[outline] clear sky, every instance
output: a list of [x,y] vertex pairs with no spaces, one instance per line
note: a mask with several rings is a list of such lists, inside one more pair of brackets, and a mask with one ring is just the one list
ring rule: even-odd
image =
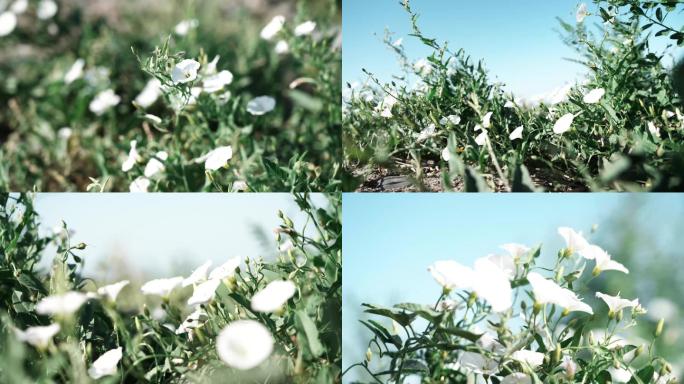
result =
[[[543,242],[541,266],[549,261],[565,243],[556,231],[559,226],[571,226],[588,234],[593,224],[599,224],[598,232],[591,239],[604,246],[610,239],[612,215],[619,210],[624,210],[632,199],[641,199],[647,208],[634,213],[634,219],[642,223],[657,223],[662,230],[654,230],[655,236],[661,238],[661,243],[684,246],[684,240],[674,240],[683,229],[672,225],[684,214],[684,199],[681,194],[643,194],[639,195],[598,193],[588,194],[444,194],[357,194],[344,194],[343,261],[343,332],[344,336],[343,368],[362,360],[369,334],[358,321],[362,315],[359,306],[363,302],[388,306],[401,302],[432,304],[438,297],[441,289],[426,270],[434,261],[451,259],[470,266],[476,258],[493,253],[502,253],[498,245],[514,242],[533,246]],[[352,376],[345,376],[344,383],[350,382]]]
[[[560,28],[556,16],[575,24],[575,10],[580,2],[575,0],[529,0],[521,1],[499,0],[460,1],[448,0],[420,0],[411,2],[414,11],[420,14],[419,24],[425,36],[438,38],[439,42],[448,41],[451,49],[463,48],[474,59],[484,59],[486,66],[497,79],[507,84],[507,89],[521,96],[528,97],[546,93],[578,78],[584,71],[582,66],[569,62],[564,58],[575,57],[574,52],[563,44],[557,32]],[[413,61],[428,55],[430,51],[414,38],[407,36],[411,33],[409,18],[397,0],[343,0],[343,26],[344,34],[343,57],[343,80],[347,83],[364,79],[361,69],[365,68],[377,75],[384,81],[388,81],[391,74],[400,74],[394,54],[381,43],[385,28],[396,33],[395,38],[403,37],[406,50]],[[674,25],[684,24],[684,14],[679,13],[673,21]],[[594,9],[592,3],[588,1],[590,11]]]
[[[63,219],[76,233],[72,238],[72,243],[85,242],[89,246],[83,253],[86,263],[85,274],[101,273],[98,264],[105,262],[113,256],[120,256],[136,270],[146,275],[159,277],[185,272],[211,258],[215,266],[233,256],[254,257],[260,256],[271,257],[276,253],[275,241],[272,229],[281,224],[276,211],[281,210],[293,219],[296,225],[303,225],[305,217],[289,194],[268,193],[248,194],[131,194],[39,193],[36,198],[36,207],[46,232]],[[314,196],[314,201],[323,205],[324,196]],[[264,244],[257,233],[262,233],[270,243]],[[55,254],[48,252],[50,257]]]

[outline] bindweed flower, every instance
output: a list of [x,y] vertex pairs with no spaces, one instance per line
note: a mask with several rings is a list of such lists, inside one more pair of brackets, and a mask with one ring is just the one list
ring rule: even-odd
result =
[[60,139],[64,140],[68,140],[72,135],[73,134],[73,130],[69,127],[63,127],[58,130],[57,135]]
[[560,306],[567,312],[580,311],[593,314],[592,308],[588,305],[580,300],[575,293],[567,289],[561,287],[553,281],[547,279],[535,272],[531,272],[527,275],[527,279],[532,287],[536,304],[552,304]]
[[189,299],[187,303],[190,306],[203,304],[207,303],[213,299],[215,295],[215,291],[221,283],[221,280],[217,279],[211,279],[200,284],[195,286],[193,294]]
[[120,361],[122,357],[122,348],[118,346],[118,348],[110,350],[101,355],[98,359],[94,361],[90,368],[88,370],[88,375],[95,380],[105,376],[115,375],[117,371],[117,366]]
[[659,138],[661,137],[660,130],[653,122],[648,122],[647,126],[650,133],[654,136]]
[[146,295],[155,295],[167,298],[175,288],[181,285],[184,280],[182,276],[178,276],[171,278],[165,278],[152,280],[144,284],[141,288],[141,292]]
[[433,70],[432,65],[427,59],[419,59],[414,63],[413,67],[415,71],[424,76],[428,75],[433,72],[431,71]]
[[531,379],[527,374],[518,372],[514,372],[504,377],[500,382],[502,384],[532,384],[532,380]]
[[261,96],[255,98],[248,102],[246,108],[249,113],[256,116],[260,116],[272,111],[275,108],[276,102],[274,98],[269,96]]
[[112,89],[108,89],[97,94],[94,99],[90,102],[89,106],[89,110],[99,116],[111,108],[119,104],[122,99],[117,95],[116,95]]
[[490,255],[485,258],[494,264],[505,273],[509,280],[514,278],[516,271],[516,265],[515,261],[513,257],[509,255]]
[[223,146],[214,149],[205,155],[195,160],[197,162],[204,162],[205,166],[205,170],[210,171],[215,171],[219,169],[228,165],[228,163],[232,157],[233,153],[231,146]]
[[487,132],[486,130],[482,130],[482,131],[475,139],[476,144],[480,146],[484,146],[486,143],[488,136],[487,137]]
[[430,124],[421,131],[418,136],[416,140],[420,142],[424,141],[431,137],[435,135],[435,132],[436,128],[434,124]]
[[165,161],[168,157],[168,153],[164,151],[161,151],[156,153],[154,158],[151,158],[148,162],[145,167],[144,172],[145,177],[150,178],[159,173],[164,171],[165,167],[162,161]]
[[493,374],[498,370],[499,364],[493,359],[479,353],[473,352],[463,352],[459,357],[457,361],[459,367],[469,372],[480,374]]
[[440,124],[443,125],[451,124],[456,125],[460,124],[462,118],[458,115],[450,115],[444,117],[440,119]]
[[70,84],[83,76],[85,64],[85,60],[80,58],[76,60],[65,74],[64,79],[65,84]]
[[183,59],[180,63],[176,64],[172,70],[171,75],[172,80],[175,84],[179,84],[186,83],[194,81],[197,77],[198,71],[200,67],[200,63],[194,60],[190,59]]
[[207,278],[208,271],[212,264],[212,260],[208,260],[193,271],[190,276],[184,279],[182,286],[185,287],[196,284],[200,283],[206,280]]
[[8,11],[0,13],[0,37],[8,35],[13,32],[15,28],[17,23],[17,19],[15,13]]
[[290,48],[288,42],[284,40],[281,40],[276,43],[274,50],[277,54],[282,55],[287,54],[290,50]]
[[266,327],[257,321],[251,320],[239,320],[230,323],[220,332],[216,340],[216,345],[218,354],[222,361],[231,367],[242,370],[248,370],[257,366],[267,359],[273,350],[274,339]]
[[524,126],[520,126],[516,128],[510,133],[509,138],[512,142],[513,141],[517,139],[522,139],[522,135],[524,128]]
[[200,317],[207,317],[206,312],[199,308],[190,314],[176,330],[175,332],[178,336],[180,334],[189,333],[193,329],[200,327]]
[[482,127],[486,129],[489,129],[491,126],[491,119],[493,112],[489,112],[487,113],[486,113],[482,120]]
[[576,19],[577,23],[582,23],[584,20],[588,15],[587,5],[585,3],[581,3],[578,7],[578,8],[576,12]]
[[151,185],[151,180],[146,177],[142,176],[139,176],[130,183],[129,187],[129,191],[132,193],[147,193],[150,185]]
[[539,366],[543,364],[544,359],[544,355],[545,354],[529,350],[519,350],[511,353],[511,358],[519,362],[528,364],[532,369],[536,369]]
[[55,323],[47,326],[38,326],[30,327],[23,331],[15,328],[15,333],[18,339],[28,343],[39,349],[45,349],[54,336],[60,331],[60,325]]
[[576,252],[582,252],[585,248],[589,246],[588,242],[583,236],[581,232],[577,232],[573,229],[568,227],[559,227],[557,231],[560,236],[565,240],[566,246],[566,251],[568,255],[572,255]]
[[17,15],[22,14],[28,9],[28,0],[16,0],[11,4],[10,9],[10,11]]
[[141,158],[137,150],[137,140],[132,140],[130,143],[130,148],[128,156],[122,164],[121,169],[123,172],[127,172],[131,170],[134,166]]
[[605,93],[605,89],[601,88],[597,88],[592,90],[584,96],[583,101],[584,102],[588,104],[593,104],[598,103]]
[[203,91],[209,93],[214,93],[219,91],[223,89],[227,85],[231,84],[233,80],[233,74],[229,71],[223,70],[218,73],[204,78],[203,83]]
[[101,287],[97,291],[98,294],[102,296],[106,296],[110,301],[115,302],[117,297],[122,289],[130,283],[127,279],[119,282]]
[[577,371],[578,367],[577,363],[570,357],[568,356],[563,356],[560,366],[565,372],[566,377],[571,380],[573,379]]
[[580,255],[587,259],[591,259],[596,261],[596,265],[593,271],[593,275],[598,275],[603,271],[612,270],[619,271],[628,274],[629,272],[627,268],[622,264],[616,261],[612,260],[610,255],[604,250],[598,246],[594,245],[590,245],[579,251]]
[[620,383],[628,383],[631,379],[632,378],[632,374],[627,370],[623,368],[619,368],[611,367],[606,370],[609,372],[613,382]]
[[45,315],[69,316],[76,312],[88,299],[86,295],[80,292],[70,291],[63,294],[48,296],[36,304],[36,313]]
[[158,79],[154,78],[148,81],[141,92],[136,97],[134,102],[143,108],[147,108],[154,104],[159,97],[161,96],[162,92],[162,84]]
[[233,277],[237,269],[241,262],[241,257],[235,257],[230,259],[225,263],[216,268],[209,273],[209,279],[224,279]]
[[307,21],[300,24],[295,27],[294,32],[295,36],[303,36],[310,35],[314,31],[316,27],[316,23],[312,21]]
[[284,253],[294,249],[294,244],[291,239],[289,239],[287,240],[281,244],[279,244],[278,248],[279,252],[283,252]]
[[58,6],[56,2],[52,0],[41,0],[38,5],[36,12],[38,19],[45,20],[50,19],[56,15],[58,11]]
[[637,299],[631,300],[620,298],[619,295],[615,296],[611,296],[597,291],[596,296],[604,301],[609,308],[609,317],[612,314],[616,314],[626,308],[633,308],[639,306],[639,300]]
[[251,303],[251,307],[254,311],[261,312],[278,312],[285,304],[296,292],[296,287],[293,282],[286,280],[285,281],[277,280],[271,282],[262,290],[256,293],[252,298]]
[[508,243],[500,245],[500,248],[506,251],[515,260],[519,260],[523,256],[530,252],[530,248],[525,245],[516,243]]
[[441,155],[441,156],[443,160],[448,162],[451,158],[451,154],[448,147],[446,147],[442,150]]
[[285,21],[285,17],[281,15],[277,15],[263,28],[260,34],[261,38],[265,40],[270,40],[278,34],[282,29],[284,25]]
[[514,101],[512,100],[507,100],[504,105],[504,108],[508,108],[511,109],[516,107],[516,105]]
[[575,116],[571,113],[567,113],[557,120],[553,127],[553,132],[557,134],[562,134],[570,130],[572,124]]
[[193,29],[197,28],[199,25],[199,21],[196,19],[190,19],[188,20],[184,20],[180,22],[174,27],[174,31],[177,35],[181,36],[185,36]]

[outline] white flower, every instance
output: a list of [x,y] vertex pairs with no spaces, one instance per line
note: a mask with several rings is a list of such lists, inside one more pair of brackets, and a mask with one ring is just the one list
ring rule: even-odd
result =
[[281,40],[276,43],[274,50],[277,54],[282,55],[288,53],[290,49],[288,42],[284,40]]
[[234,275],[235,271],[239,266],[241,262],[241,257],[235,257],[230,259],[225,263],[213,269],[209,275],[209,279],[223,279],[231,277]]
[[175,333],[178,334],[188,333],[192,329],[199,328],[199,321],[200,317],[205,317],[208,315],[201,308],[197,308],[196,310],[192,312],[176,330]]
[[510,133],[509,138],[512,141],[518,139],[522,139],[522,135],[524,128],[524,126],[520,126],[516,128]]
[[137,140],[132,140],[130,143],[130,148],[128,156],[122,164],[121,168],[123,172],[129,172],[133,167],[141,158],[137,150]]
[[275,108],[276,102],[274,98],[269,96],[261,96],[255,98],[248,102],[246,109],[251,114],[256,116],[260,116],[265,114],[271,111]]
[[58,10],[57,3],[52,0],[41,0],[38,5],[36,13],[39,19],[44,20],[49,19],[55,16]]
[[15,0],[10,7],[11,12],[12,12],[17,15],[24,13],[27,10],[28,6],[28,0]]
[[60,325],[55,323],[47,326],[38,326],[30,327],[23,331],[18,329],[15,330],[16,336],[20,341],[24,341],[38,348],[42,349],[46,348],[50,341],[60,330]]
[[503,384],[531,384],[532,382],[531,378],[526,374],[524,373],[516,372],[510,374],[503,378],[500,383]]
[[284,25],[285,21],[285,17],[281,15],[277,15],[263,28],[260,34],[261,38],[266,40],[270,40],[278,34],[282,29]]
[[60,139],[66,140],[70,138],[72,136],[73,132],[71,128],[69,127],[63,127],[58,130],[57,135]]
[[582,23],[588,14],[587,6],[585,3],[581,3],[578,8],[576,12],[576,19],[577,23]]
[[295,27],[294,32],[295,36],[302,36],[309,35],[314,31],[316,27],[316,23],[312,21],[307,21],[305,22],[300,24]]
[[234,182],[232,186],[232,191],[235,192],[239,192],[246,191],[248,188],[248,186],[246,182],[242,180],[238,180]]
[[200,63],[194,60],[190,59],[186,59],[177,64],[176,64],[172,70],[171,75],[172,81],[176,84],[183,83],[187,83],[193,81],[197,78],[197,74],[200,67]]
[[461,368],[465,369],[467,371],[480,374],[490,374],[496,372],[498,369],[498,364],[495,360],[478,353],[472,352],[463,352],[459,357],[457,361]]
[[516,104],[511,100],[507,100],[505,104],[504,103],[504,108],[515,108]]
[[85,64],[85,60],[81,58],[76,60],[65,74],[64,77],[64,83],[69,84],[83,76]]
[[632,300],[624,299],[620,298],[619,295],[615,296],[611,296],[597,291],[596,296],[604,301],[609,308],[610,313],[617,313],[621,311],[626,308],[633,308],[639,306],[639,300],[637,299]]
[[171,278],[156,279],[146,282],[141,288],[141,292],[146,295],[156,295],[164,297],[168,297],[173,290],[177,287],[181,285],[184,280],[182,276],[179,276]]
[[214,171],[219,169],[227,165],[233,154],[231,146],[223,146],[215,149],[200,158],[195,161],[198,162],[205,162],[205,170]]
[[97,291],[98,295],[106,296],[112,301],[116,301],[116,299],[121,290],[130,283],[127,279],[119,282],[104,286],[99,288]]
[[294,244],[291,239],[289,239],[287,240],[281,244],[279,244],[278,249],[281,252],[287,252],[295,248]]
[[36,311],[38,314],[67,316],[76,312],[87,300],[87,296],[80,292],[70,291],[60,295],[53,295],[42,299],[36,306]]
[[578,367],[576,363],[570,357],[566,355],[567,356],[563,356],[562,362],[560,363],[560,367],[564,369],[567,378],[572,379],[575,375],[577,371]]
[[629,382],[632,377],[632,375],[627,369],[611,367],[606,370],[610,373],[610,374],[613,381],[617,383],[625,383]]
[[144,117],[147,120],[155,124],[160,124],[162,123],[162,119],[158,116],[151,114],[145,114]]
[[567,113],[557,120],[553,128],[553,132],[557,134],[561,134],[568,131],[570,129],[575,117],[573,113]]
[[598,102],[604,95],[605,93],[605,89],[601,88],[597,88],[592,90],[584,96],[583,101],[588,104],[594,104]]
[[587,259],[592,259],[596,261],[594,273],[598,274],[602,271],[613,270],[619,271],[628,274],[629,272],[627,268],[622,264],[611,259],[611,257],[606,251],[599,247],[595,245],[590,245],[583,249],[579,251],[580,254]]
[[434,124],[430,124],[421,131],[418,136],[416,140],[420,142],[424,141],[435,134],[435,132],[436,128]]
[[212,260],[209,260],[204,263],[195,269],[190,275],[190,276],[184,279],[182,285],[184,287],[196,284],[205,281],[207,278],[208,271],[212,264]]
[[513,279],[516,273],[516,269],[515,262],[513,257],[509,255],[490,255],[486,258],[504,272],[509,279]]
[[90,377],[96,380],[102,377],[116,374],[117,370],[117,366],[122,357],[122,348],[118,346],[118,348],[110,350],[101,355],[98,359],[93,362],[92,366],[88,369],[88,373]]
[[507,243],[500,246],[500,248],[508,252],[510,256],[511,256],[516,260],[527,254],[531,249],[525,245],[516,243]]
[[148,189],[151,183],[150,179],[147,178],[143,176],[139,176],[129,184],[129,191],[133,193],[144,193],[148,192]]
[[544,359],[544,353],[535,352],[530,350],[519,350],[512,353],[511,358],[519,362],[525,363],[529,365],[533,369],[535,369],[543,363]]
[[275,312],[281,309],[284,304],[296,293],[296,287],[294,283],[288,280],[283,281],[279,280],[270,282],[263,290],[256,293],[252,298],[251,303],[251,307],[254,311],[263,312]]
[[193,295],[189,299],[187,303],[190,306],[202,304],[206,303],[210,301],[214,298],[215,292],[218,287],[221,283],[221,280],[217,279],[212,279],[202,283],[194,287]]
[[450,123],[454,125],[458,125],[461,121],[461,117],[458,115],[451,115],[444,117],[440,120],[440,124],[442,125],[446,125]]
[[486,129],[490,128],[491,126],[491,119],[493,112],[487,112],[483,118],[482,123],[482,127]]
[[122,99],[117,95],[116,95],[112,89],[108,89],[97,94],[94,99],[90,102],[89,106],[89,110],[99,116],[112,107],[117,106]]
[[648,122],[648,124],[647,124],[649,132],[654,136],[659,138],[661,136],[660,131],[661,130],[657,127],[655,125],[653,122]]
[[482,131],[475,139],[476,144],[480,146],[484,146],[486,144],[487,136],[487,132],[484,130],[482,130]]
[[229,366],[242,370],[247,370],[256,367],[269,357],[273,349],[274,340],[267,328],[259,322],[252,320],[238,320],[228,324],[219,334],[216,340],[217,350],[219,357]]
[[174,31],[177,35],[182,36],[184,36],[188,34],[191,29],[194,29],[198,27],[199,23],[200,22],[196,19],[191,19],[187,20],[184,20],[180,22],[175,26]]
[[208,93],[212,93],[217,92],[223,89],[227,85],[231,84],[233,80],[233,74],[229,71],[223,70],[218,73],[205,78],[203,81],[203,90]]
[[413,67],[415,71],[422,75],[429,75],[432,71],[432,64],[426,59],[420,59],[415,62]]
[[443,160],[448,162],[450,160],[451,156],[451,154],[448,147],[446,147],[442,150],[441,155],[441,156]]
[[160,151],[155,154],[155,157],[149,160],[145,167],[144,172],[145,177],[150,178],[156,174],[165,170],[165,167],[162,161],[165,161],[168,157],[168,153],[164,151]]
[[540,304],[553,304],[562,307],[566,312],[581,311],[593,314],[592,308],[588,305],[580,300],[575,293],[567,289],[561,287],[553,281],[547,279],[535,272],[531,272],[526,276],[533,290],[535,301]]
[[570,254],[577,252],[582,252],[585,248],[589,246],[588,242],[583,236],[581,232],[577,232],[571,228],[567,227],[559,227],[558,232],[564,239],[566,243],[566,248]]
[[8,35],[15,29],[17,23],[17,19],[15,14],[9,11],[5,11],[7,12],[0,13],[0,37]]
[[154,104],[161,94],[162,92],[161,88],[162,84],[158,79],[154,78],[148,81],[141,92],[136,96],[135,101],[139,106],[143,108],[147,108]]

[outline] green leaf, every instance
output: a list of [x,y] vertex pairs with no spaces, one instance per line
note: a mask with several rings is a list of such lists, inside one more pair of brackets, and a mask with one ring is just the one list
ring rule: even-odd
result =
[[320,341],[319,336],[318,330],[315,323],[308,315],[304,310],[297,310],[295,313],[298,321],[301,325],[304,331],[309,349],[314,357],[318,357],[325,351],[323,346]]
[[433,309],[430,306],[411,303],[403,303],[393,306],[396,308],[403,309],[413,313],[431,322],[440,322],[444,314]]
[[408,326],[416,318],[416,314],[411,313],[407,313],[404,311],[398,311],[388,308],[377,306],[370,304],[363,303],[362,306],[368,308],[364,312],[381,316],[387,317],[394,320],[398,323],[403,326]]
[[483,334],[478,334],[458,328],[440,328],[440,330],[448,334],[456,336],[462,338],[464,338],[472,342],[475,342],[481,338]]

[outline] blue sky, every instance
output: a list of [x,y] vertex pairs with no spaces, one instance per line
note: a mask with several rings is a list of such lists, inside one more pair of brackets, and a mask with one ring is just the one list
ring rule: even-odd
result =
[[[492,0],[464,1],[421,0],[411,2],[414,10],[420,14],[419,25],[426,36],[449,42],[452,49],[462,48],[475,59],[484,59],[486,66],[497,79],[507,84],[509,90],[526,97],[546,93],[576,79],[584,70],[580,65],[569,62],[564,58],[575,57],[574,52],[563,44],[557,32],[559,28],[556,16],[574,24],[575,10],[580,1],[571,0],[528,0],[524,1]],[[385,28],[395,33],[396,38],[403,37],[405,46],[412,61],[430,54],[415,38],[407,36],[410,32],[410,21],[398,0],[343,0],[343,25],[344,35],[343,58],[343,79],[345,83],[365,79],[360,68],[365,68],[379,76],[384,81],[390,80],[390,74],[399,74],[394,54],[381,43]],[[679,20],[673,20],[674,25],[682,25],[684,14],[675,15]],[[594,5],[588,1],[590,12]]]
[[[35,204],[46,232],[63,219],[76,233],[71,243],[85,242],[89,246],[83,253],[86,261],[85,271],[88,276],[98,272],[102,278],[107,279],[96,267],[113,256],[123,257],[134,269],[150,276],[168,276],[174,273],[185,273],[208,259],[213,259],[215,265],[233,256],[253,257],[262,256],[269,257],[275,254],[275,242],[272,230],[281,223],[276,213],[279,209],[292,218],[296,225],[304,224],[304,215],[300,212],[291,195],[275,193],[243,194],[128,194],[41,193],[36,196]],[[271,243],[264,247],[255,233],[255,228],[261,228]],[[314,200],[320,204],[324,201],[322,196],[314,196]]]
[[[659,228],[671,228],[684,213],[684,198],[679,194],[643,194],[639,195],[595,193],[588,194],[458,194],[345,194],[343,201],[344,212],[343,243],[343,328],[344,339],[343,368],[362,360],[365,347],[362,343],[367,342],[367,337],[359,341],[359,334],[365,330],[358,321],[360,314],[359,305],[364,302],[389,306],[400,302],[433,303],[442,291],[427,271],[428,266],[438,260],[452,259],[469,266],[477,258],[492,253],[500,253],[499,245],[511,242],[523,243],[530,246],[543,243],[541,264],[545,264],[565,244],[556,231],[558,226],[571,226],[588,234],[593,224],[599,224],[597,235],[599,246],[610,240],[611,227],[608,221],[616,210],[626,208],[632,199],[642,199],[648,208],[635,213],[634,220],[644,223],[658,223]],[[672,239],[681,231],[680,229],[654,231],[662,244],[682,244]],[[345,384],[352,378],[345,376]]]

